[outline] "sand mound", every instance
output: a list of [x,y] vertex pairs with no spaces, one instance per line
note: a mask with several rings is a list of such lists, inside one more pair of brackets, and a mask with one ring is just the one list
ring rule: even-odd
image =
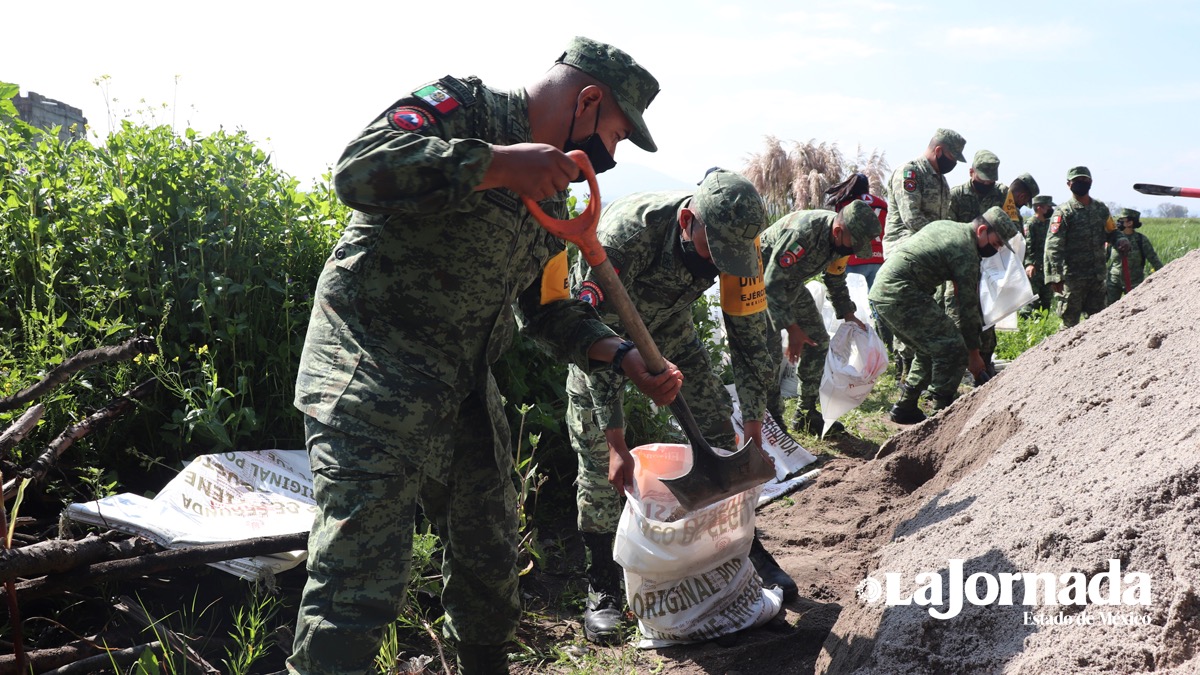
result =
[[[790,545],[836,549],[843,562],[832,579],[865,579],[857,599],[853,588],[809,587],[807,597],[838,602],[844,607],[817,660],[817,672],[846,673],[1078,672],[1200,671],[1200,386],[1196,319],[1185,308],[1200,288],[1200,252],[1194,252],[1153,275],[1119,303],[1027,352],[991,383],[963,398],[944,414],[892,439],[865,465],[842,460],[827,465],[819,481],[801,495],[803,526],[792,529]],[[1013,604],[966,602],[954,618],[933,618],[930,606],[889,604],[884,596],[889,572],[897,579],[895,599],[907,598],[938,575],[947,603],[953,594],[952,561],[961,561],[965,576],[980,572],[1000,582],[1003,574],[1048,573],[1058,581],[1057,605],[1045,603],[1043,580],[1035,605],[1023,604],[1026,578],[1013,577]],[[1097,583],[1097,594],[1081,605],[1070,587],[1073,572]],[[1103,604],[1112,599],[1140,601],[1131,572],[1149,575],[1149,600],[1147,605]],[[976,595],[985,595],[988,577],[975,582]],[[1111,595],[1106,575],[1127,595]],[[1108,574],[1115,559],[1121,574]]]

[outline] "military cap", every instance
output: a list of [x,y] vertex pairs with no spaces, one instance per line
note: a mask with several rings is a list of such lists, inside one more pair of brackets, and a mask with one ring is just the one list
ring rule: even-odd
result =
[[972,167],[975,171],[975,175],[981,180],[988,181],[994,181],[998,180],[998,169],[1000,162],[999,158],[993,152],[983,149],[975,153],[972,163]]
[[1022,173],[1014,180],[1022,182],[1028,190],[1031,197],[1038,196],[1040,189],[1035,179],[1028,173]]
[[1123,208],[1120,213],[1119,219],[1122,220],[1132,221],[1134,229],[1140,227],[1140,212],[1136,210],[1127,208]]
[[990,207],[982,216],[983,220],[999,235],[1005,246],[1010,252],[1013,251],[1009,242],[1018,232],[1013,222],[1006,212],[1000,207]]
[[610,88],[619,107],[633,126],[630,138],[636,145],[649,152],[654,152],[658,149],[643,119],[643,114],[659,91],[659,83],[650,73],[625,52],[613,46],[584,37],[575,37],[556,62],[572,66],[590,75]]
[[855,255],[861,258],[869,258],[872,254],[871,241],[881,233],[881,226],[877,215],[868,203],[860,199],[855,199],[841,209],[839,213],[843,225],[849,229],[852,240],[852,244],[857,250]]
[[717,169],[707,174],[691,200],[691,208],[697,212],[704,225],[713,262],[720,272],[741,277],[757,277],[761,271],[761,258],[756,239],[767,225],[766,210],[762,199],[750,181],[739,174],[723,169]]
[[1076,166],[1068,170],[1067,179],[1069,181],[1078,177],[1086,177],[1090,179],[1092,178],[1090,171],[1086,166]]
[[1047,205],[1053,207],[1055,206],[1050,195],[1039,194],[1032,198],[1032,206]]
[[966,142],[964,138],[956,132],[950,129],[938,128],[931,142],[935,145],[943,146],[950,155],[959,162],[966,162],[963,152]]

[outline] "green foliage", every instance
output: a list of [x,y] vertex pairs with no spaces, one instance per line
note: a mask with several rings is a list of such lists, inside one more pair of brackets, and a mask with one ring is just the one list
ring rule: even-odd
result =
[[1164,265],[1196,248],[1200,248],[1200,219],[1192,218],[1142,218],[1143,225],[1136,230],[1149,238]]
[[229,632],[234,641],[232,648],[226,648],[227,659],[223,660],[227,672],[236,675],[245,675],[251,672],[251,667],[265,656],[275,642],[274,632],[272,624],[281,607],[282,602],[276,593],[257,584],[251,586],[246,604],[237,607],[233,612],[233,629]]
[[[84,373],[48,400],[42,437],[74,421],[79,411],[96,408],[150,375],[164,376],[167,383],[136,420],[123,422],[94,444],[112,437],[174,465],[177,460],[210,450],[301,443],[300,415],[291,407],[292,388],[316,278],[348,214],[325,183],[305,193],[241,132],[222,131],[206,136],[189,129],[179,135],[166,126],[147,126],[126,120],[103,142],[63,141],[18,122],[0,106],[0,221],[7,243],[0,251],[0,395],[12,394],[79,350],[117,343],[136,334],[154,334],[160,347],[158,358]],[[9,103],[10,87],[0,85],[0,100]],[[1,424],[22,411],[0,416]]]
[[997,345],[995,353],[996,359],[1011,360],[1055,333],[1061,328],[1061,319],[1052,311],[1040,309],[1034,311],[1028,316],[1018,316],[1018,331],[997,331]]

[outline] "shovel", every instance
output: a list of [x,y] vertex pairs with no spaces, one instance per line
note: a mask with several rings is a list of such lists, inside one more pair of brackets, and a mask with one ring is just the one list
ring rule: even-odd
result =
[[[704,438],[681,392],[670,405],[692,449],[693,465],[685,475],[662,481],[687,511],[694,511],[762,484],[776,475],[772,460],[753,440],[749,440],[737,451],[727,454],[718,454]],[[543,228],[558,237],[576,245],[592,269],[651,373],[659,373],[666,369],[665,362],[607,256],[596,235],[599,217],[600,197],[594,171],[586,155],[579,150],[566,153],[579,167],[588,181],[591,197],[585,210],[574,220],[561,220],[550,217],[531,198],[521,197],[526,207]]]
[[1141,183],[1133,184],[1133,189],[1143,194],[1165,196],[1200,198],[1200,188],[1175,187]]

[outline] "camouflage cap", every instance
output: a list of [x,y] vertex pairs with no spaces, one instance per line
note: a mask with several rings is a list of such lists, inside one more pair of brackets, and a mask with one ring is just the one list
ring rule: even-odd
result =
[[755,277],[761,273],[761,258],[756,239],[767,225],[766,210],[762,199],[750,181],[739,174],[723,169],[717,169],[708,173],[693,196],[690,207],[696,211],[704,225],[713,262],[721,272],[741,277]]
[[1067,177],[1068,181],[1078,177],[1086,177],[1090,179],[1092,178],[1090,171],[1086,166],[1075,166],[1068,170]]
[[998,180],[998,169],[1000,162],[998,156],[986,149],[981,149],[974,154],[972,164],[975,174],[980,180],[989,181],[994,181]]
[[881,226],[877,215],[868,203],[860,199],[855,199],[840,210],[839,215],[844,226],[849,229],[852,240],[852,244],[857,250],[855,255],[861,258],[869,258],[872,254],[871,241],[881,233]]
[[1028,173],[1022,173],[1014,180],[1023,183],[1028,190],[1031,197],[1038,196],[1040,189],[1035,179]]
[[659,91],[659,83],[647,70],[635,62],[627,53],[613,46],[584,37],[575,37],[556,62],[574,67],[592,76],[610,88],[619,107],[633,126],[630,138],[637,146],[649,152],[655,152],[657,148],[643,119],[643,114]]
[[938,145],[943,146],[950,155],[959,162],[966,162],[963,152],[966,144],[965,140],[961,135],[954,131],[949,129],[939,128],[935,133],[931,142],[934,145]]
[[1123,219],[1135,220],[1136,221],[1140,220],[1140,212],[1136,210],[1128,208],[1122,208],[1120,212],[1120,218]]
[[1004,210],[1000,207],[990,207],[982,216],[983,220],[987,223],[990,228],[995,231],[1009,251],[1013,251],[1012,246],[1007,242],[1019,233],[1012,220]]
[[1052,207],[1056,206],[1055,205],[1052,200],[1051,196],[1043,194],[1039,194],[1032,198],[1032,206],[1047,205]]

